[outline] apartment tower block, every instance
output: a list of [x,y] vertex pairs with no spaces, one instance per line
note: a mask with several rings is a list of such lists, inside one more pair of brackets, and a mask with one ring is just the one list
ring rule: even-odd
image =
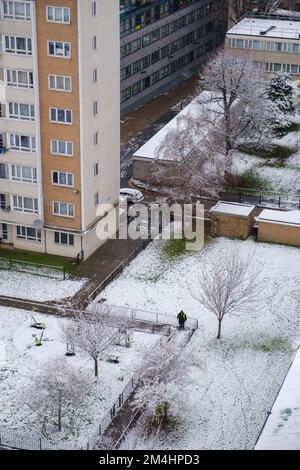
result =
[[10,244],[16,248],[71,257],[81,254],[87,259],[101,243],[96,236],[97,208],[100,203],[117,204],[119,195],[120,111],[119,0],[42,0],[10,1],[0,0],[0,221],[0,244]]

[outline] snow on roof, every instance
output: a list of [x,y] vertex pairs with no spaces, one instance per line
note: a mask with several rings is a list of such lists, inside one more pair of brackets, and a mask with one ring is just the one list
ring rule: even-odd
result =
[[249,18],[246,17],[241,20],[228,31],[227,35],[237,35],[258,36],[262,38],[276,38],[295,39],[299,40],[300,28],[300,21],[293,21],[287,18],[288,19],[266,19],[249,17]]
[[300,226],[300,211],[298,210],[284,211],[265,209],[261,213],[257,218],[257,222],[263,222],[280,224],[287,225]]
[[235,203],[231,202],[227,202],[219,201],[215,206],[211,208],[211,213],[216,213],[228,215],[233,215],[239,217],[248,217],[252,212],[255,208],[255,206],[253,205]]
[[263,430],[255,446],[255,450],[300,450],[300,386],[300,349],[299,349],[285,380],[279,393]]
[[205,99],[205,96],[211,93],[207,91],[204,91],[197,97],[179,113],[165,126],[161,129],[150,139],[141,147],[134,153],[133,158],[138,158],[153,159],[157,158],[156,151],[164,140],[169,131],[176,130],[179,126],[180,119],[183,117],[189,117],[193,118],[198,117],[204,110],[212,110],[219,103],[215,102],[208,103],[206,108],[204,108],[205,105],[199,103],[199,99],[200,97]]

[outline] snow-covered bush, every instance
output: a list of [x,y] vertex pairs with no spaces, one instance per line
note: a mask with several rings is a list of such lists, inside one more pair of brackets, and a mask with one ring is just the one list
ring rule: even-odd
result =
[[296,87],[290,75],[286,73],[279,73],[271,79],[267,89],[268,96],[271,101],[275,103],[283,114],[288,116],[295,114],[295,103],[294,103],[296,92]]

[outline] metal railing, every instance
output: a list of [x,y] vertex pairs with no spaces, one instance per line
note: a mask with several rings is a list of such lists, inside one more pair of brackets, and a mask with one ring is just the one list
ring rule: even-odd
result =
[[291,195],[287,193],[279,193],[267,191],[260,191],[243,188],[229,188],[220,192],[220,199],[224,201],[242,203],[248,203],[258,206],[271,208],[288,209],[300,209],[300,197],[297,195]]
[[0,256],[0,270],[8,270],[40,276],[55,279],[65,280],[68,276],[68,270],[75,261],[72,261],[63,266],[46,265],[19,260],[9,257],[5,258]]
[[[117,316],[115,317],[126,318],[137,321],[142,321],[149,322],[153,324],[165,325],[170,326],[177,326],[177,313],[174,313],[174,315],[169,314],[165,314],[158,312],[153,312],[141,309],[136,309],[128,307],[124,307],[107,304],[97,303],[93,303],[88,307],[87,311],[92,311],[99,314],[108,314],[112,317]],[[186,329],[194,330],[198,329],[198,321],[196,318],[188,317],[186,324]]]
[[0,447],[5,448],[23,450],[79,450],[83,448],[77,447],[71,443],[55,443],[48,440],[42,437],[29,436],[26,432],[26,435],[12,430],[0,429]]

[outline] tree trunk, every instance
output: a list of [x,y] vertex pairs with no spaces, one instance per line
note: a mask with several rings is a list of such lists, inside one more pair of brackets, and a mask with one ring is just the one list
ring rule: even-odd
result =
[[60,433],[62,430],[62,406],[61,397],[59,398],[58,411],[58,429]]
[[217,339],[220,339],[221,337],[221,330],[222,320],[219,319],[218,322],[218,330]]
[[93,358],[94,360],[94,370],[95,376],[98,380],[98,358]]

